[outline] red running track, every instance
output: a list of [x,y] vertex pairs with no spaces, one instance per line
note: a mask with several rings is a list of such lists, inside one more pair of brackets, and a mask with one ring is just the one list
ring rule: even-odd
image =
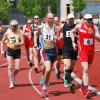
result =
[[[16,87],[13,89],[9,89],[9,84],[7,72],[7,66],[6,61],[4,57],[0,57],[0,100],[43,100],[40,96],[42,86],[39,83],[39,81],[41,77],[41,72],[38,74],[35,73],[33,69],[34,68],[29,68],[28,64],[27,63],[25,51],[23,48],[22,53],[23,51],[20,65],[21,69],[17,75],[16,76]],[[79,91],[78,88],[76,89],[74,94],[71,93],[69,89],[70,88],[65,88],[63,85],[63,73],[61,74],[61,78],[60,80],[56,80],[55,74],[53,69],[51,75],[50,80],[50,84],[48,88],[48,97],[44,99],[47,100],[75,100],[73,99],[80,100],[86,100],[85,96],[82,96]],[[95,56],[94,61],[90,69],[90,75],[89,73],[90,79],[90,84],[99,91],[100,89],[100,80],[99,76],[100,70],[99,64],[100,58],[100,51],[99,51],[95,53]],[[75,73],[80,79],[82,74],[82,69],[80,64],[78,60],[74,70]],[[94,96],[93,95],[92,100],[100,100],[100,96]],[[99,49],[98,43],[96,43],[96,49]],[[75,81],[76,85],[80,85],[76,82]],[[61,69],[63,69],[62,67],[62,63],[61,65]]]

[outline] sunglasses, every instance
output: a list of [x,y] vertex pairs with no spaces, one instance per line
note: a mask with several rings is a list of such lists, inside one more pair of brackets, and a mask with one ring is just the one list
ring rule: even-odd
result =
[[30,24],[32,23],[27,23]]
[[36,19],[40,19],[38,18],[33,18]]
[[62,23],[67,23],[63,21],[62,21]]
[[47,18],[50,19],[54,19],[52,18]]
[[93,19],[91,18],[89,19],[85,19],[88,21],[93,21]]
[[12,25],[12,27],[17,28],[19,26],[17,25]]

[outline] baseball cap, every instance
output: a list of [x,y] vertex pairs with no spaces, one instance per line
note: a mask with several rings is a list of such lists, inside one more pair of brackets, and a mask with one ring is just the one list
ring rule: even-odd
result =
[[93,18],[91,14],[85,14],[84,17],[86,19],[92,19]]
[[18,21],[14,19],[10,21],[10,25],[14,26],[12,25],[18,25]]
[[71,18],[75,18],[74,14],[70,14],[72,13],[68,14],[67,18],[70,19]]

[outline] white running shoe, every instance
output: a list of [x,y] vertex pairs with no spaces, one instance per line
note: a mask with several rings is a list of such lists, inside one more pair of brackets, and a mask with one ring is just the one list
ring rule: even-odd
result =
[[45,98],[47,95],[47,86],[45,85],[43,85],[41,96],[43,98]]
[[12,89],[14,88],[14,83],[12,82],[10,82],[9,88]]

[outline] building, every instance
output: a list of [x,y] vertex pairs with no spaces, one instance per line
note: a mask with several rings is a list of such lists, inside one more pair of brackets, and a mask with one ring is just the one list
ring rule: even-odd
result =
[[25,24],[26,20],[23,13],[17,8],[17,5],[19,0],[6,0],[12,4],[12,8],[8,19],[8,24],[12,19],[16,19],[19,23],[20,24]]
[[[91,14],[96,16],[100,16],[100,10],[99,12],[100,8],[100,0],[87,0],[86,8],[81,12],[83,15],[87,13],[91,13]],[[74,13],[73,9],[72,11],[73,7],[72,4],[73,0],[60,0],[60,17],[64,17],[65,16],[69,13]],[[79,15],[78,13],[77,15]]]
[[95,16],[100,16],[100,0],[88,0],[86,6],[86,10],[85,8],[82,12],[82,14],[89,13],[90,13]]

